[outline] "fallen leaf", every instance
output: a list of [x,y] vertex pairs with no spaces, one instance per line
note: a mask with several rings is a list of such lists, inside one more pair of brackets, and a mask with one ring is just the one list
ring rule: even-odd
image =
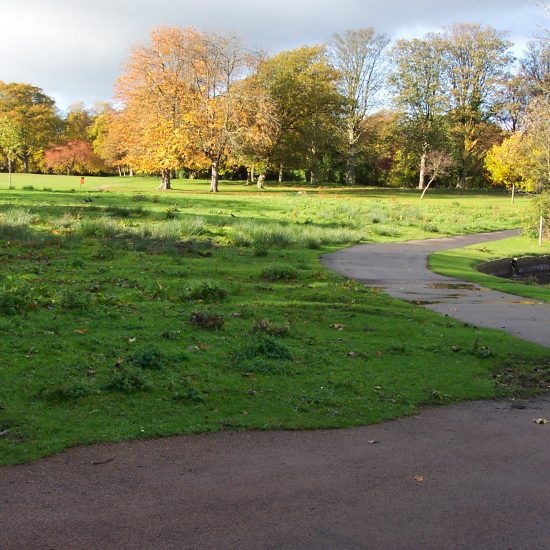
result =
[[380,358],[381,356],[382,358],[383,353],[382,351],[378,351],[377,353],[376,351],[376,357]]
[[353,358],[358,357],[358,354],[355,352],[351,351],[347,354],[348,356]]
[[86,334],[88,331],[88,329],[81,328],[83,329],[76,329],[72,332],[76,333],[81,334]]
[[542,418],[535,418],[537,419],[533,419],[533,422],[540,425],[548,424],[550,422],[546,419]]
[[337,330],[343,330],[345,327],[345,325],[337,323],[333,325],[330,326]]
[[242,414],[244,415],[242,416],[248,416],[248,411],[244,410]]
[[419,483],[424,483],[425,480],[423,475],[416,475],[414,478],[415,481]]
[[371,444],[376,444],[380,443],[379,441],[375,440],[368,440],[368,442],[366,443]]
[[136,342],[136,338],[131,338],[129,339],[128,340],[129,343],[134,343]]

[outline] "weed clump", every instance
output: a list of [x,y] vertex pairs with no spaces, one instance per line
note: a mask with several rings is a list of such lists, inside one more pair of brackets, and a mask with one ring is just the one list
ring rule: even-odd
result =
[[280,324],[274,323],[266,319],[261,320],[257,320],[253,323],[252,332],[258,333],[262,333],[267,334],[273,336],[284,336],[288,335],[290,331],[290,327],[285,324]]
[[159,349],[154,346],[150,346],[148,347],[144,347],[137,351],[128,358],[128,364],[136,368],[146,370],[161,370],[165,367],[166,359],[163,353]]
[[236,359],[252,359],[260,357],[285,361],[290,360],[292,357],[288,348],[284,345],[280,343],[275,339],[269,336],[261,336],[254,342],[246,346],[235,355]]
[[145,377],[137,368],[124,368],[114,373],[109,382],[103,387],[106,391],[123,393],[127,394],[149,389],[149,386]]
[[87,396],[91,394],[91,388],[88,382],[81,380],[73,380],[49,387],[43,389],[39,392],[39,396],[44,399],[55,402],[74,401]]
[[195,325],[203,329],[208,330],[219,330],[223,328],[224,324],[224,320],[223,316],[216,314],[206,312],[192,311],[190,318],[190,322]]
[[298,271],[292,267],[284,265],[272,265],[265,268],[262,272],[261,277],[265,280],[270,282],[281,281],[289,281],[294,280],[298,278]]
[[228,293],[225,289],[213,281],[207,280],[193,282],[185,288],[184,297],[187,300],[193,300],[214,301],[221,300],[227,297]]
[[0,313],[7,315],[15,315],[29,309],[35,305],[31,288],[27,283],[21,282],[13,282],[8,279],[3,281],[0,278]]

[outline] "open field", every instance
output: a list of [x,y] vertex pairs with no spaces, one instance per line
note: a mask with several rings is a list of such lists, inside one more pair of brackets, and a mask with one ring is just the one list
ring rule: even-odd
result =
[[526,284],[493,276],[478,272],[475,268],[477,264],[494,259],[505,258],[512,258],[518,256],[545,255],[550,254],[550,244],[544,243],[540,248],[536,239],[524,237],[517,237],[499,241],[457,249],[439,252],[431,256],[429,263],[431,269],[436,272],[445,275],[470,281],[483,286],[504,292],[543,301],[550,302],[550,289],[548,285]]
[[518,227],[525,198],[512,205],[506,195],[434,193],[420,203],[417,193],[374,189],[274,188],[272,193],[223,182],[218,195],[207,194],[204,184],[174,181],[174,192],[155,192],[156,180],[141,178],[87,178],[86,190],[71,192],[79,178],[15,175],[16,191],[0,190],[0,433],[0,464],[24,462],[78,444],[225,429],[253,429],[343,427],[379,421],[413,413],[421,405],[533,392],[548,383],[548,351],[496,331],[475,329],[324,271],[319,262],[320,254],[354,242],[407,239]]

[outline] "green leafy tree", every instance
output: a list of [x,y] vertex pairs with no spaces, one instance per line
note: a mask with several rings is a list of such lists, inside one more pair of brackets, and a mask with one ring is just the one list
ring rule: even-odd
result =
[[256,137],[260,146],[255,149],[257,154],[255,162],[260,169],[260,186],[265,177],[265,170],[271,167],[278,168],[283,165],[289,168],[302,168],[307,165],[312,172],[315,181],[321,158],[329,140],[329,133],[335,134],[333,128],[341,103],[336,87],[337,72],[329,65],[323,46],[311,46],[283,52],[261,63],[254,78],[256,87],[262,106],[260,111],[263,124],[257,127],[261,135]]
[[435,35],[427,35],[424,39],[398,40],[390,53],[393,67],[389,81],[394,93],[394,102],[401,111],[405,133],[409,137],[408,142],[414,149],[418,149],[419,161],[419,189],[424,189],[426,174],[426,167],[429,151],[436,148],[441,138],[441,118],[448,104],[445,86],[444,73],[445,66],[442,54],[442,41]]
[[455,148],[455,155],[459,164],[459,178],[458,187],[464,190],[472,168],[478,159],[482,159],[486,150],[483,146],[487,141],[490,130],[488,123],[492,120],[493,107],[496,102],[495,91],[505,81],[512,58],[509,52],[511,43],[504,38],[504,33],[476,24],[456,24],[447,29],[442,36],[443,55],[446,69],[447,84],[451,99],[451,110],[450,115],[452,124],[451,135]]
[[357,181],[355,172],[357,151],[366,132],[366,120],[378,105],[381,91],[386,79],[385,51],[391,41],[387,35],[376,33],[373,28],[367,28],[349,31],[334,35],[329,47],[332,64],[339,73],[338,86],[339,91],[344,99],[344,111],[340,127],[341,133],[346,146],[347,168],[347,182],[352,185]]
[[20,154],[23,143],[22,135],[20,127],[14,122],[6,118],[0,119],[0,152],[5,156],[8,168],[9,178],[9,189],[12,189],[12,172],[13,164]]
[[10,120],[20,128],[21,144],[17,157],[21,160],[24,172],[28,172],[32,158],[42,156],[46,147],[51,143],[56,141],[62,129],[62,122],[57,112],[54,100],[48,96],[39,88],[28,84],[14,83],[5,83],[0,80],[0,117],[4,117]]

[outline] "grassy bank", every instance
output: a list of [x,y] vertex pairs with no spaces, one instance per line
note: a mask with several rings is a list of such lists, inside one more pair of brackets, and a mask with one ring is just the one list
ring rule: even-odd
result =
[[518,237],[509,239],[476,245],[463,248],[443,251],[432,255],[429,261],[430,268],[436,272],[448,276],[470,281],[483,286],[504,292],[541,301],[550,302],[550,287],[534,284],[527,284],[488,275],[477,271],[475,267],[477,264],[495,259],[537,255],[550,255],[550,244],[546,243],[540,248],[536,239],[524,237]]
[[212,195],[195,188],[168,193],[151,192],[144,181],[136,180],[126,192],[69,192],[51,182],[51,190],[0,191],[0,434],[0,464],[24,462],[78,444],[225,429],[253,429],[341,427],[374,422],[414,413],[418,406],[536,391],[548,374],[547,351],[499,332],[474,328],[389,297],[324,270],[318,262],[321,254],[358,241],[394,240],[514,227],[521,217],[522,201],[511,206],[506,196],[465,196],[438,194],[420,204],[416,194],[357,189],[345,196],[305,189],[281,190],[271,195],[254,190]]

